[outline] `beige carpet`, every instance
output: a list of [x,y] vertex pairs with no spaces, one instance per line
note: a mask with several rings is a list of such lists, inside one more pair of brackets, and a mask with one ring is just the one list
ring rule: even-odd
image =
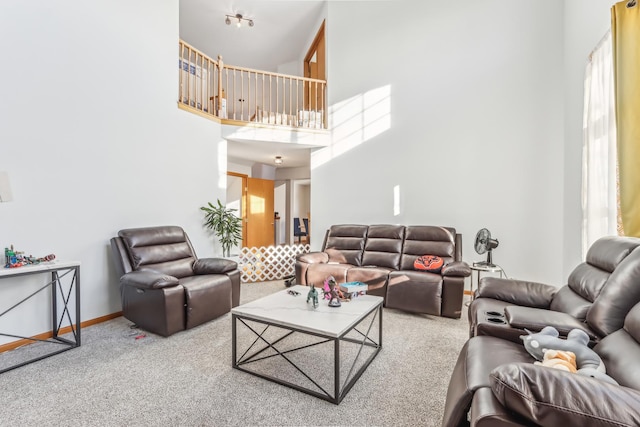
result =
[[[467,314],[460,320],[406,313],[385,308],[382,350],[339,406],[231,368],[231,318],[229,314],[199,327],[164,338],[150,334],[138,339],[140,331],[130,329],[130,321],[120,318],[84,329],[82,347],[0,375],[0,425],[15,426],[128,426],[323,425],[440,426],[448,381],[459,350],[467,339]],[[242,285],[241,301],[246,302],[284,288],[281,281]],[[333,360],[332,347],[315,348],[309,358],[321,367],[326,362],[330,371]],[[21,349],[0,355],[0,359],[19,358]]]

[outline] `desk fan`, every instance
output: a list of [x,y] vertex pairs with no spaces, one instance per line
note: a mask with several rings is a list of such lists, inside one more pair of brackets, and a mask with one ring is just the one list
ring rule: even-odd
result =
[[496,267],[492,262],[492,250],[498,247],[499,243],[498,239],[492,239],[490,231],[486,228],[481,228],[483,229],[479,230],[476,236],[474,247],[476,252],[481,255],[487,252],[487,260],[482,262],[474,263],[474,265],[492,267]]

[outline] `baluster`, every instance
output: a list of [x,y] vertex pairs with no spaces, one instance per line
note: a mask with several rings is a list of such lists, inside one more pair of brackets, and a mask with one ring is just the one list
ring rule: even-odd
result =
[[247,73],[247,121],[251,122],[251,73],[249,70]]
[[315,87],[314,94],[315,105],[314,120],[314,128],[317,128],[318,119],[317,114],[318,116],[318,82],[314,82]]
[[244,77],[242,69],[241,72],[241,98],[243,101],[240,102],[241,106],[241,118],[239,119],[244,121]]
[[322,91],[321,95],[322,99],[322,118],[321,116],[322,124],[322,128],[326,130],[326,116],[327,112],[326,108],[325,99],[326,83],[322,83]]
[[[227,101],[224,102],[226,102],[228,101],[230,85],[229,87],[229,67],[225,68],[226,86],[226,92],[228,92],[224,95],[227,96]],[[227,119],[228,117],[228,111],[225,111],[225,117],[223,118]],[[227,102],[226,108],[227,106],[226,110],[228,110],[229,106]]]
[[293,126],[293,120],[294,120],[292,116],[292,85],[293,79],[291,78],[289,78],[289,106],[288,113],[292,122],[289,124]]
[[265,101],[265,76],[263,72],[262,75],[262,103],[263,119],[264,121],[264,117],[265,111],[268,119],[268,109],[266,108]]

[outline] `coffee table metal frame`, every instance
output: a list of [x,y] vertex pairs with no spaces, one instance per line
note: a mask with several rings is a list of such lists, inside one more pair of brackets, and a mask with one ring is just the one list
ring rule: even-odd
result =
[[[289,387],[335,404],[339,404],[380,351],[382,347],[382,298],[379,303],[361,315],[358,322],[337,337],[294,327],[273,321],[268,321],[241,314],[232,313],[232,364],[234,368],[282,385]],[[333,341],[334,349],[334,389],[332,393],[324,389],[299,366],[286,356],[289,353],[322,344]],[[263,373],[258,372],[245,368],[245,365],[276,356],[280,356],[317,387],[321,392]],[[345,384],[340,388],[340,341],[352,342],[361,345],[347,375]],[[282,352],[276,348],[277,344],[296,332],[323,338],[321,341],[287,350]],[[249,329],[256,337],[253,342],[239,358],[237,354],[237,321]],[[290,331],[284,335],[271,342],[264,336],[271,326]],[[375,349],[359,369],[354,372],[355,367],[364,346],[371,347]],[[372,327],[377,319],[379,323],[377,341],[369,337]],[[375,312],[366,328],[366,333],[357,328],[373,312]],[[258,331],[245,321],[257,322],[266,326],[262,331]],[[356,331],[362,338],[356,339],[346,336],[352,331]],[[262,342],[264,346],[251,352],[258,342]],[[276,354],[262,355],[267,349],[272,349]]]

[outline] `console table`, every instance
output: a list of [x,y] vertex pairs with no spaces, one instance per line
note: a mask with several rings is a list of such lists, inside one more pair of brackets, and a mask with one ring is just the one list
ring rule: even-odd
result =
[[[10,285],[10,279],[28,275],[43,274],[50,274],[50,281],[44,285],[39,287],[33,292],[19,301],[11,302],[4,300],[0,303],[0,318],[38,294],[50,288],[51,308],[51,337],[43,339],[36,337],[27,337],[0,331],[0,336],[16,338],[34,342],[46,343],[53,346],[53,350],[43,355],[31,358],[1,369],[0,373],[2,373],[77,347],[81,345],[80,289],[80,263],[75,261],[56,262],[25,266],[17,268],[0,268],[0,289],[5,286]],[[69,339],[60,337],[61,329],[65,329],[62,334],[69,330],[73,336]],[[75,307],[70,307],[70,298],[75,291]],[[75,308],[75,317],[72,321],[70,308]],[[62,324],[66,318],[69,325],[63,328]],[[9,304],[11,306],[5,309],[5,304]]]

